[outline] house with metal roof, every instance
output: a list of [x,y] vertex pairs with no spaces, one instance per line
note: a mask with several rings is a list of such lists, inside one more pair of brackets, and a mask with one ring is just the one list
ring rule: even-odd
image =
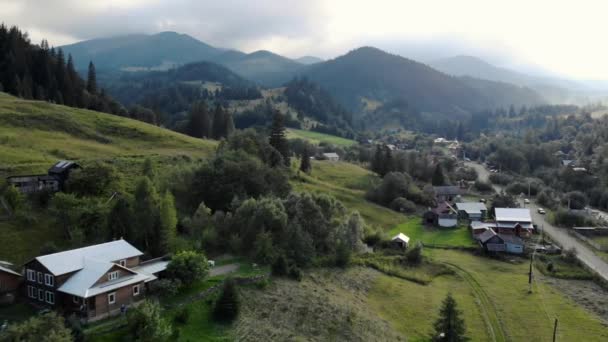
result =
[[24,265],[25,289],[29,301],[37,306],[44,306],[68,313],[73,313],[86,320],[92,321],[119,313],[122,308],[132,305],[143,298],[146,288],[146,283],[157,279],[156,275],[165,270],[168,262],[163,260],[154,260],[153,262],[141,263],[140,258],[143,253],[123,239],[105,243],[37,257]]
[[458,211],[459,218],[464,220],[475,221],[482,221],[486,218],[487,208],[485,204],[480,202],[461,202],[455,204]]
[[66,161],[62,160],[53,165],[48,171],[47,174],[39,175],[25,175],[11,176],[7,178],[7,182],[15,187],[23,193],[27,194],[45,191],[54,192],[60,191],[67,180],[72,169],[81,168],[77,163],[70,161]]
[[340,161],[339,160],[340,158],[338,154],[333,152],[329,152],[331,153],[323,153],[324,160],[325,159],[334,162]]
[[533,224],[529,208],[495,208],[495,222],[497,231],[501,234],[509,234],[519,236],[530,236],[533,231]]
[[435,198],[437,203],[444,202],[451,202],[455,201],[457,197],[461,194],[461,189],[457,186],[434,186],[433,189],[435,194]]
[[494,230],[490,228],[476,237],[479,243],[486,251],[491,252],[505,252],[513,254],[522,254],[524,250],[524,244],[522,239],[517,236],[513,235],[505,234],[497,234]]
[[16,297],[16,293],[22,281],[22,278],[21,274],[15,271],[12,264],[8,262],[4,261],[0,261],[0,304],[9,304],[13,302]]
[[392,243],[400,248],[405,249],[407,249],[409,245],[410,238],[404,234],[402,233],[400,233],[391,239],[391,241]]

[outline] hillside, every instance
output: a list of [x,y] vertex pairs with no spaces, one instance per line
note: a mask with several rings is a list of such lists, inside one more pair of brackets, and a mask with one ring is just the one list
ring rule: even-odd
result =
[[218,55],[210,60],[222,64],[243,77],[263,85],[273,87],[279,86],[292,78],[298,70],[305,66],[293,60],[268,51],[261,50],[248,54],[236,51],[231,51]]
[[50,164],[60,159],[80,160],[85,159],[102,159],[118,157],[153,155],[170,156],[183,155],[198,157],[208,154],[215,148],[215,143],[193,138],[139,121],[103,113],[57,105],[44,102],[19,99],[0,92],[0,176],[7,176],[14,173],[45,171]]
[[296,62],[307,65],[324,62],[324,60],[318,57],[312,56],[305,56],[295,59]]
[[122,69],[132,67],[144,67],[149,68],[158,67],[162,65],[183,64],[195,61],[207,60],[213,56],[223,52],[188,35],[174,32],[163,32],[152,35],[139,34],[95,39],[84,41],[61,47],[66,55],[70,54],[75,58],[77,69],[85,69],[91,59],[99,69]]
[[[492,87],[481,86],[471,86],[470,82],[444,74],[420,63],[370,47],[363,47],[335,59],[322,63],[313,65],[302,73],[307,77],[320,84],[351,110],[360,112],[364,109],[363,101],[378,101],[382,103],[389,101],[403,100],[419,111],[450,113],[467,113],[500,106],[539,104],[545,102],[539,95],[530,90],[518,89],[517,94],[513,94],[513,87],[498,83],[492,84]],[[522,92],[526,95],[521,99]]]

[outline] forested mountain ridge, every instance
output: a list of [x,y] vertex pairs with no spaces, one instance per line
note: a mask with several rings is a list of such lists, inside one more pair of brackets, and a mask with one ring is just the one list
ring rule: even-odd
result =
[[515,87],[499,83],[491,83],[492,87],[482,86],[471,87],[471,83],[476,84],[475,80],[452,77],[435,70],[428,66],[372,47],[363,47],[352,51],[345,55],[323,63],[313,65],[301,73],[326,89],[349,109],[355,112],[365,112],[363,100],[371,100],[383,103],[390,101],[403,100],[416,109],[427,112],[452,113],[468,113],[490,108],[504,107],[513,104],[517,106],[544,103],[543,99],[531,90],[517,89],[518,94],[524,92],[527,96],[523,99],[517,95],[512,93]]

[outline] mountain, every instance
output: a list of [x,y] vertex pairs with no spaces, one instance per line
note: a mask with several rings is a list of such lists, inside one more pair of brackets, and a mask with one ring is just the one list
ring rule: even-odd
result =
[[295,61],[302,64],[309,65],[323,62],[324,60],[318,57],[312,56],[305,56],[295,59]]
[[89,40],[61,47],[66,55],[71,54],[77,62],[77,69],[85,69],[91,59],[98,69],[156,68],[168,68],[174,65],[178,65],[196,61],[207,60],[224,52],[224,50],[217,49],[188,35],[174,32],[162,32],[154,35],[138,34]]
[[471,56],[456,56],[428,62],[430,66],[449,75],[460,76],[467,76],[486,80],[510,83],[515,85],[529,87],[535,90],[545,98],[551,102],[568,102],[572,101],[574,95],[573,90],[582,90],[583,85],[576,82],[548,77],[534,76],[508,69],[495,66],[481,59]]
[[423,112],[434,112],[448,114],[461,114],[499,107],[507,107],[512,104],[517,106],[543,104],[544,100],[532,90],[498,82],[484,81],[468,78],[461,78],[447,75],[424,64],[371,47],[362,47],[342,56],[326,62],[313,65],[301,72],[301,74],[319,84],[328,91],[350,110],[359,113],[364,112],[369,103],[375,103],[374,107],[392,101],[406,101],[410,107]]
[[304,65],[293,60],[265,50],[261,50],[248,54],[236,51],[229,51],[210,59],[227,67],[236,73],[250,80],[254,81],[263,85],[272,87],[276,86],[280,86],[291,79]]

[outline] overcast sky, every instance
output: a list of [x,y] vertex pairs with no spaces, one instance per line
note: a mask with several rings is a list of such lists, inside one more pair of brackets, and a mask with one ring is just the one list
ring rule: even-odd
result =
[[479,56],[497,65],[537,71],[541,69],[572,78],[608,80],[608,46],[606,42],[608,1],[596,0],[414,0],[300,0],[60,0],[0,0],[0,20],[28,31],[34,43],[46,37],[52,45],[61,45],[87,39],[132,33],[154,33],[171,30],[191,35],[214,46],[234,48],[248,52],[265,49],[291,57],[310,55],[331,59],[361,45],[369,45],[422,61],[462,54]]

